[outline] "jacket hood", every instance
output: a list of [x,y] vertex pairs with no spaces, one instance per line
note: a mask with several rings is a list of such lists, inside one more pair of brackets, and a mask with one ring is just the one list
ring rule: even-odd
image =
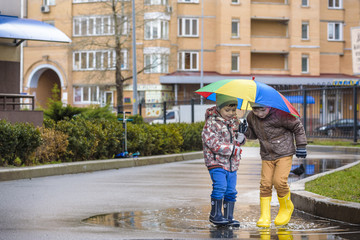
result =
[[217,111],[217,107],[215,106],[212,107],[207,109],[205,113],[205,120],[206,120],[211,116],[220,116],[220,115]]

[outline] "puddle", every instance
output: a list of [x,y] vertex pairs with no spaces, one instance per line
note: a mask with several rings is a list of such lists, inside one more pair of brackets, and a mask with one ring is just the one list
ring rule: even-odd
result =
[[[124,229],[142,230],[148,232],[158,232],[181,233],[190,238],[192,235],[213,238],[236,238],[259,239],[342,239],[354,240],[359,238],[360,231],[360,225],[352,225],[327,219],[323,219],[295,210],[289,224],[286,227],[278,228],[274,224],[268,229],[256,227],[256,222],[260,214],[258,206],[246,206],[236,209],[234,215],[241,224],[240,228],[232,229],[223,227],[221,228],[216,227],[208,221],[208,215],[210,211],[210,207],[204,207],[200,209],[190,208],[179,208],[151,211],[140,211],[112,213],[95,216],[83,220],[83,223],[94,225],[99,225]],[[278,207],[272,207],[272,215],[274,219],[276,215]]]

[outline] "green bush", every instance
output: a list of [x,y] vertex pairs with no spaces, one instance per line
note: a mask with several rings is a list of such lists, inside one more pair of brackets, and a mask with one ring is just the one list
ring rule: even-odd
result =
[[179,123],[178,126],[180,132],[184,141],[182,147],[181,146],[181,151],[197,151],[202,150],[202,139],[201,135],[204,124],[204,122],[199,122],[190,124],[184,123]]
[[117,116],[111,110],[108,105],[107,105],[103,107],[95,106],[91,106],[87,108],[82,108],[84,109],[77,117],[83,118],[87,120],[103,119],[112,120],[117,120]]
[[128,152],[135,152],[139,151],[142,156],[156,155],[174,153],[178,153],[180,152],[183,141],[182,137],[178,129],[175,124],[161,125],[137,124],[128,124],[128,130],[127,134],[128,144]]
[[96,137],[99,127],[84,119],[72,119],[68,121],[64,120],[58,122],[55,129],[64,133],[68,135],[68,139],[69,143],[67,151],[66,161],[82,161],[89,160],[93,159],[93,156],[96,150],[98,144],[98,140]]
[[44,118],[47,119],[51,119],[55,121],[56,122],[63,120],[69,120],[73,118],[75,116],[85,111],[87,109],[83,108],[73,107],[70,105],[63,106],[63,103],[60,101],[54,101],[50,99],[49,102],[48,109],[44,110]]
[[[137,115],[128,116],[130,117],[128,118],[133,120],[128,123],[135,124],[143,124],[144,122],[144,120],[142,116],[137,114]],[[118,117],[120,118],[124,117],[122,115],[121,117],[119,113]]]
[[124,131],[121,123],[116,120],[108,120],[102,119],[100,120],[95,120],[93,123],[100,126],[100,130],[98,133],[97,137],[99,140],[97,148],[94,157],[94,159],[114,158],[114,156],[122,151],[123,135]]
[[41,143],[41,135],[39,129],[35,128],[32,124],[24,123],[18,123],[12,124],[2,119],[0,122],[0,165],[4,166],[9,165],[31,165],[34,158],[34,153],[36,149]]
[[69,143],[68,140],[68,135],[62,132],[49,128],[44,128],[44,127],[40,129],[41,133],[42,143],[36,150],[35,154],[35,158],[36,164],[44,164],[54,162],[62,162],[66,158],[67,152],[67,148]]
[[111,158],[117,153],[121,152],[121,146],[123,131],[121,123],[117,121],[110,121],[102,119],[94,120],[92,121],[81,118],[77,118],[69,121],[61,121],[56,125],[55,129],[60,131],[68,135],[68,142],[69,140],[67,159],[69,161],[78,161]]
[[[44,127],[39,130],[28,124],[18,124],[12,125],[5,121],[1,121],[0,128],[0,133],[2,137],[0,141],[0,165],[20,165],[45,164],[53,162],[60,162],[79,161],[114,158],[115,155],[124,151],[124,135],[123,122],[116,120],[108,120],[103,118],[87,119],[83,117],[76,117],[69,120],[64,120],[56,121],[52,119],[44,119]],[[164,154],[179,153],[185,151],[194,151],[202,149],[201,134],[203,123],[185,124],[186,123],[164,124],[151,125],[144,122],[141,116],[135,116],[134,122],[128,122],[127,127],[127,149],[129,153],[140,152],[140,156],[160,155]]]
[[14,130],[13,126],[5,120],[1,120],[0,123],[0,137],[1,135],[0,144],[0,163],[2,166],[10,164],[14,161],[16,157],[15,158],[16,147],[18,143],[19,140],[17,134]]

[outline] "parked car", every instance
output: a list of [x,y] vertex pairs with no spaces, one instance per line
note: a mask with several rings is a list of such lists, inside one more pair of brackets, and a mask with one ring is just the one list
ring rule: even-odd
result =
[[[354,120],[352,119],[337,119],[339,120],[334,120],[327,124],[322,126],[318,127],[315,131],[321,134],[324,134],[328,136],[335,136],[348,135],[353,134]],[[357,132],[359,136],[360,134],[360,121],[358,121],[357,128]]]

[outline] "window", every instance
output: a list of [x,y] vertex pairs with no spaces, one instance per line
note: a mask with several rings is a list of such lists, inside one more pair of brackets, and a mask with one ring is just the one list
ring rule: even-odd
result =
[[168,0],[144,0],[144,5],[168,5]]
[[302,34],[301,36],[302,40],[308,40],[309,38],[309,23],[307,22],[302,22]]
[[105,91],[104,94],[103,101],[103,105],[109,105],[109,106],[113,105],[113,92],[111,91]]
[[145,66],[144,67],[146,68],[144,72],[147,73],[167,73],[168,71],[168,65],[169,55],[165,54],[145,54],[144,57]]
[[309,56],[307,55],[302,55],[301,68],[302,66],[301,71],[303,73],[309,73]]
[[[109,16],[85,16],[83,17],[74,17],[73,22],[73,35],[76,36],[83,36],[104,35],[113,35],[115,31],[114,30],[114,24],[113,19]],[[127,17],[124,17],[118,16],[118,25],[123,35],[127,35],[127,21],[128,21]]]
[[99,103],[99,87],[97,86],[76,86],[78,87],[74,87],[74,103],[97,104]]
[[302,0],[301,2],[301,6],[304,7],[308,7],[309,5],[309,0]]
[[232,54],[231,57],[231,71],[234,72],[239,72],[239,54]]
[[169,25],[168,21],[158,20],[150,20],[145,23],[145,32],[144,30],[145,38],[146,40],[157,39],[168,39],[169,31]]
[[43,5],[52,6],[56,5],[56,0],[43,0]]
[[328,40],[331,41],[339,41],[343,40],[343,24],[341,23],[328,23]]
[[178,23],[178,35],[184,37],[198,37],[198,19],[196,18],[179,18]]
[[331,9],[341,9],[342,7],[342,0],[328,0],[328,7]]
[[240,3],[239,0],[231,0],[231,3],[234,4],[239,4]]
[[[80,3],[95,2],[105,2],[110,0],[73,0],[73,3]],[[129,0],[121,0],[124,1],[131,1]]]
[[178,0],[179,3],[199,3],[199,0]]
[[190,70],[195,71],[193,70],[198,70],[198,52],[179,52],[178,55],[178,69],[181,70]]
[[[115,51],[111,50],[99,50],[95,51],[77,51],[73,52],[73,70],[103,70],[108,69],[112,70],[115,69],[116,61],[116,56]],[[128,53],[126,49],[122,49],[120,59],[121,57],[121,69],[128,69]]]
[[237,19],[232,19],[231,28],[232,38],[239,38],[239,21],[241,20]]

